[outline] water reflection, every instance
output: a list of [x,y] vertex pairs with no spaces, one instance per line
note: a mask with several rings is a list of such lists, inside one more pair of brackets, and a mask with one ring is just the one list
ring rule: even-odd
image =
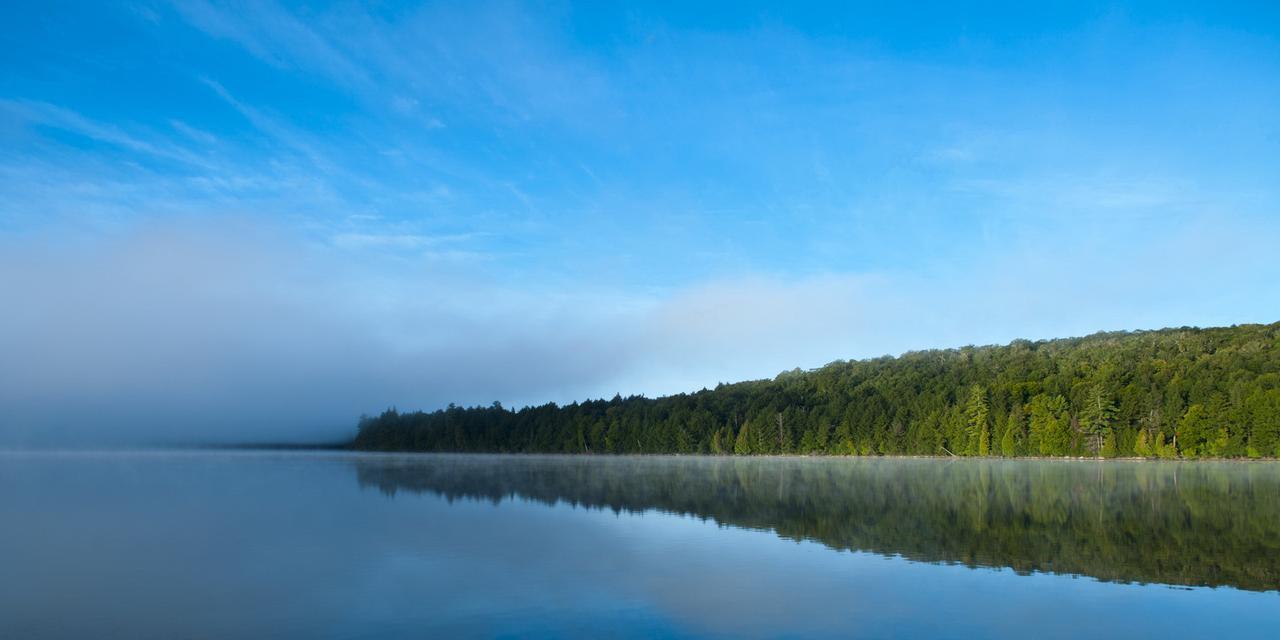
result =
[[360,457],[353,462],[359,484],[393,496],[400,491],[436,494],[445,498],[498,501],[514,498],[631,512],[655,510],[711,519],[727,526],[770,530],[785,538],[813,540],[834,548],[901,556],[916,561],[1010,568],[1020,573],[1047,572],[1090,576],[1101,580],[1195,586],[1227,586],[1256,591],[1280,589],[1280,464],[1191,463],[865,459],[798,459],[463,456],[459,455]]

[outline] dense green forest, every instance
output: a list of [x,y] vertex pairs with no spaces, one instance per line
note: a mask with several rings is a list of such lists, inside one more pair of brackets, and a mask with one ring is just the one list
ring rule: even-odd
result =
[[906,353],[901,356],[832,363],[816,370],[784,372],[773,379],[719,385],[714,389],[653,399],[636,396],[509,410],[499,405],[407,413],[389,410],[376,417],[362,417],[352,447],[364,450],[481,452],[770,454],[1153,457],[1161,458],[1270,457],[1280,456],[1280,323],[1205,329],[1188,328],[1095,334],[1088,337]]
[[1044,461],[865,459],[861,460],[564,456],[443,456],[358,458],[354,462],[358,483],[393,496],[399,491],[496,502],[511,498],[631,512],[658,510],[710,519],[725,525],[772,531],[785,538],[817,541],[831,548],[864,551],[919,561],[962,564],[972,567],[1008,567],[1020,573],[1048,572],[1091,576],[1103,580],[1197,586],[1225,586],[1262,591],[1280,589],[1280,466],[1243,465],[1226,462],[1157,464],[1127,463],[1086,465]]

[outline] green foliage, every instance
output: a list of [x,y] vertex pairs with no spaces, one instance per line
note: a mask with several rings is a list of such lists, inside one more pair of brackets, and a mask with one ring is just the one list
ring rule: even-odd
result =
[[1108,432],[1104,439],[1103,443],[1100,448],[1100,455],[1105,458],[1113,458],[1117,456],[1118,452],[1115,434]]
[[1001,439],[1001,453],[1006,457],[1012,457],[1027,454],[1027,437],[1024,411],[1021,404],[1015,403],[1009,413],[1004,433]]
[[1200,404],[1192,404],[1187,410],[1179,424],[1177,434],[1182,454],[1187,457],[1197,457],[1208,450],[1208,442],[1214,433],[1213,423],[1204,406]]
[[970,390],[969,396],[966,406],[967,427],[970,445],[967,449],[969,453],[987,457],[990,453],[989,407],[986,390],[981,385],[973,385]]
[[1101,384],[1096,384],[1091,387],[1084,405],[1080,412],[1079,421],[1082,432],[1088,437],[1090,450],[1096,454],[1100,454],[1105,441],[1108,437],[1112,437],[1112,447],[1114,451],[1114,437],[1110,426],[1116,414],[1116,407]]
[[1049,456],[1063,456],[1069,453],[1071,437],[1069,423],[1066,410],[1066,399],[1060,395],[1050,396],[1039,394],[1032,398],[1029,408],[1031,413],[1030,426],[1032,441],[1037,444],[1038,455]]
[[749,423],[744,423],[738,433],[734,447],[734,453],[737,455],[748,455],[753,452],[754,438],[752,437]]
[[1015,423],[1011,420],[1006,427],[1004,434],[1001,439],[1000,445],[1001,449],[1001,454],[1005,457],[1013,457],[1017,455],[1017,449],[1015,433]]
[[[1247,397],[1247,418],[1251,427],[1248,441],[1248,445],[1253,454],[1251,457],[1267,456],[1280,456],[1280,386],[1267,389],[1256,389]],[[1273,380],[1273,383],[1280,384],[1280,380]]]
[[717,429],[712,435],[709,445],[712,455],[721,455],[727,452],[724,442],[724,436],[723,429]]
[[1280,328],[1280,324],[1102,334],[1081,338],[906,353],[899,357],[835,362],[816,370],[787,372],[773,379],[720,385],[714,389],[653,399],[637,396],[508,410],[499,404],[470,408],[453,406],[430,413],[386,411],[381,416],[361,418],[354,449],[470,452],[802,454],[873,455],[1081,455],[1179,457],[1268,457],[1280,455]]
[[1134,447],[1134,454],[1139,457],[1149,458],[1155,456],[1155,449],[1151,443],[1151,439],[1145,429],[1140,429]]

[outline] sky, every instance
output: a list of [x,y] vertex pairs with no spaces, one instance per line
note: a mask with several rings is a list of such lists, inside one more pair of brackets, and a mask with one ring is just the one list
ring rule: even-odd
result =
[[517,406],[634,394],[665,395],[849,359],[915,350],[1176,326],[1213,326],[1280,321],[1280,5],[1269,3],[523,3],[514,2],[289,4],[262,2],[12,2],[0,6],[0,447],[340,439],[351,435],[361,413],[491,403]]

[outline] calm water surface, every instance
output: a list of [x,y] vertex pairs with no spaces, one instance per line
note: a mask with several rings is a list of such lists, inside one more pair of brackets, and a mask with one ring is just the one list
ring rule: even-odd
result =
[[238,452],[234,453],[0,454],[0,638],[514,637],[799,636],[866,637],[1275,637],[1280,626],[1280,464],[794,459],[433,456]]

